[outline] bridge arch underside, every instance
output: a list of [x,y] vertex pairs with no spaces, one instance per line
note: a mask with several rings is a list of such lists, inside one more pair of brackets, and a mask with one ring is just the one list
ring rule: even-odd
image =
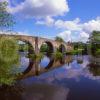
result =
[[[25,49],[26,47],[27,51],[28,51],[28,53],[32,54],[35,53],[33,45],[28,41],[27,40],[23,40],[23,39],[17,39],[20,46],[22,45],[22,49]],[[24,48],[25,47],[25,48]]]
[[[54,47],[52,43],[48,41],[44,41],[41,45],[40,48],[40,52],[46,52],[48,54],[52,54],[54,51]],[[45,49],[44,51],[42,50]],[[44,48],[43,49],[43,47],[44,47]]]
[[62,53],[66,52],[66,47],[62,44],[61,44],[58,49],[58,51]]

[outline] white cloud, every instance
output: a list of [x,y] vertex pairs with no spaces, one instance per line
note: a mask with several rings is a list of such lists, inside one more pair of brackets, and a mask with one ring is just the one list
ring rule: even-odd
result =
[[88,38],[89,36],[89,34],[85,32],[81,32],[80,35],[80,36],[84,38],[84,37]]
[[43,25],[52,26],[54,23],[55,22],[54,19],[48,16],[43,20],[40,20],[36,22],[36,24]]
[[58,34],[58,36],[62,38],[66,41],[71,41],[71,31],[65,31]]
[[[49,17],[45,19],[46,20],[38,21],[37,24],[38,24],[50,26],[57,27],[55,28],[61,29],[64,31],[60,33],[58,33],[58,36],[62,37],[65,41],[71,41],[71,40],[75,41],[79,41],[86,42],[88,40],[89,36],[92,32],[92,31],[97,30],[95,31],[100,31],[100,17],[95,18],[97,19],[91,20],[85,23],[81,23],[79,18],[77,18],[71,21],[56,20],[52,19],[54,18]],[[77,35],[73,35],[73,33],[78,33]]]
[[24,35],[29,36],[29,33],[27,32],[20,32],[22,31],[18,32],[8,31],[0,31],[0,34],[4,34],[15,35]]
[[79,41],[86,42],[88,40],[89,36],[89,34],[83,31],[84,32],[80,32],[80,34]]
[[0,0],[0,2],[5,2],[3,1],[9,2],[9,0]]
[[63,29],[64,30],[75,31],[84,32],[90,34],[92,31],[97,30],[95,31],[100,31],[100,17],[97,17],[97,18],[84,23],[81,23],[79,18],[75,18],[74,20],[70,21],[56,20],[55,21],[52,17],[51,19],[53,20],[51,20],[52,24],[50,23],[47,24],[48,21],[43,21],[41,22],[45,25],[47,25],[51,24],[51,25],[56,27],[57,28]]
[[[67,36],[68,41],[69,40],[73,39],[71,40],[86,42],[88,40],[89,36],[92,32],[92,31],[97,30],[95,31],[100,31],[100,17],[96,17],[98,18],[89,21],[85,23],[80,23],[80,22],[79,18],[74,19],[76,20],[71,21],[67,21],[59,20],[55,21],[55,25],[58,29],[59,28],[63,29],[63,32],[61,33],[58,33],[58,36],[60,34],[61,38],[62,36],[65,41]],[[66,30],[70,32],[70,35],[66,34]],[[79,33],[75,36],[72,34],[74,33],[76,32]]]
[[79,25],[80,19],[78,18],[74,19],[76,20],[70,21],[66,21],[58,20],[55,22],[55,26],[58,28],[61,28],[66,29],[72,31],[74,31],[79,30],[77,31],[81,30],[80,23]]
[[59,29],[66,29],[72,31],[80,31],[81,29],[81,24],[79,24],[80,20],[81,19],[77,18],[71,21],[55,20],[52,18],[48,16],[49,17],[47,17],[43,20],[38,21],[35,23],[41,25],[54,26]]
[[25,1],[21,3],[14,7],[9,7],[9,11],[12,13],[19,13],[25,17],[28,18],[38,17],[53,16],[63,15],[64,13],[69,11],[68,2],[65,0],[25,0]]
[[84,23],[82,27],[83,31],[90,33],[95,30],[98,31],[100,31],[100,18],[98,16],[95,20],[91,20],[86,23]]
[[75,42],[73,41],[79,42],[77,41],[86,42],[88,40],[89,36],[89,34],[84,32],[81,32],[77,34],[79,35],[74,35],[72,31],[64,31],[60,33],[58,33],[59,38],[60,37],[63,38],[66,42],[70,41]]

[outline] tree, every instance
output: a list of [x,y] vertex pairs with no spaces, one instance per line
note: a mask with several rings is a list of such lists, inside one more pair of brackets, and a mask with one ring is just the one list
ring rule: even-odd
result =
[[0,30],[3,30],[1,31],[5,30],[14,25],[15,21],[14,23],[13,16],[7,11],[7,7],[8,3],[4,1],[5,2],[0,2]]
[[[17,65],[19,61],[18,51],[18,47],[17,42],[15,38],[5,37],[0,37],[0,86],[3,85],[9,85],[13,83],[15,79],[14,74],[13,76],[12,71],[13,67]],[[6,2],[0,2],[0,31],[3,31],[9,28],[9,27],[13,26],[14,22],[15,23],[13,19],[13,16],[7,11],[7,7],[8,3]]]
[[40,49],[41,52],[48,52],[49,50],[49,48],[47,44],[43,44]]
[[12,73],[12,69],[19,64],[19,59],[18,50],[19,48],[18,47],[17,40],[15,38],[7,37],[1,37],[0,40],[0,85],[5,85],[3,84],[7,85],[11,85],[15,80],[15,74]]
[[100,31],[93,31],[91,37],[90,36],[91,42],[100,42]]
[[56,41],[60,42],[64,42],[64,40],[60,37],[56,36],[55,39]]
[[91,47],[92,55],[96,56],[100,56],[100,31],[93,31],[91,36],[90,39],[91,43]]

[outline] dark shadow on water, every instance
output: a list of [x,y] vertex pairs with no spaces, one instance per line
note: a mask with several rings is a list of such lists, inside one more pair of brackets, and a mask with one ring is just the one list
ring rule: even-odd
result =
[[22,85],[17,86],[17,85],[10,87],[1,87],[0,90],[0,100],[66,100],[69,92],[69,91],[68,87],[67,89],[65,89],[62,87],[57,86],[48,84],[44,84],[46,83],[42,84],[39,83],[35,84],[36,83],[29,84],[28,85],[24,83],[25,84],[21,83],[17,83]]
[[96,65],[96,64],[91,63],[87,66],[91,74],[93,74],[93,76],[100,76],[100,65]]
[[22,91],[23,91],[22,87],[18,87],[17,85],[13,86],[5,86],[7,87],[3,86],[1,87],[0,85],[0,100],[23,100],[22,96],[21,95]]

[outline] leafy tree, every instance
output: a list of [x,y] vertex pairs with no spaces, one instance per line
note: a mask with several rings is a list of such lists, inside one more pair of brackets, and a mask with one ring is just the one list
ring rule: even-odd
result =
[[91,37],[90,36],[91,46],[92,54],[95,56],[100,56],[100,31],[93,31]]
[[92,42],[100,42],[100,31],[93,31],[91,37],[90,38]]
[[19,51],[25,52],[23,51],[28,51],[29,46],[27,45],[29,44],[19,44]]
[[[0,37],[0,85],[7,84],[5,85],[9,85],[14,82],[15,77],[13,76],[11,71],[14,66],[14,65],[18,64],[18,58],[19,60],[18,53],[18,48],[16,40],[13,38],[4,37]],[[4,1],[5,2],[1,2],[0,0],[0,31],[3,31],[9,28],[9,27],[13,26],[14,22],[15,23],[13,19],[13,16],[7,11],[7,7],[8,3]]]
[[5,30],[14,25],[15,21],[14,23],[13,16],[7,11],[7,7],[8,3],[4,1],[5,2],[0,2],[0,30]]
[[40,49],[40,52],[48,52],[49,50],[49,48],[47,44],[43,44]]
[[80,42],[73,42],[72,44],[74,45],[74,49],[83,49],[84,43]]
[[3,84],[7,85],[11,85],[15,80],[15,76],[12,72],[12,69],[16,67],[14,66],[17,66],[19,63],[18,49],[19,49],[17,42],[18,41],[14,38],[8,37],[10,38],[6,37],[1,37],[0,40],[0,85],[4,85]]
[[59,42],[64,42],[64,40],[60,37],[57,36],[56,38],[55,36],[55,40]]

